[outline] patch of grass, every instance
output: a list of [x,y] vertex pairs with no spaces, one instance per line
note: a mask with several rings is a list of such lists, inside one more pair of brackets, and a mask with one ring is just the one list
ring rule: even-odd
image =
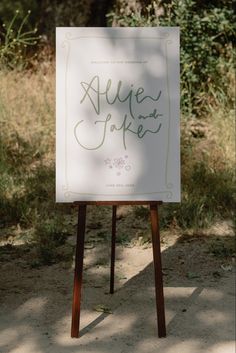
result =
[[148,231],[140,232],[138,237],[137,238],[135,242],[135,244],[142,246],[144,246],[148,245],[151,241],[151,230],[146,230]]
[[150,217],[150,208],[146,206],[137,206],[134,208],[134,212],[135,218],[143,219],[144,220],[148,220]]
[[98,233],[97,231],[97,236],[100,238],[105,239],[103,240],[108,240],[110,238],[110,234],[109,234],[105,231],[99,231]]
[[36,246],[38,253],[38,257],[42,264],[48,265],[52,264],[58,260],[62,260],[66,254],[61,253],[58,249],[60,246],[64,245],[66,241],[67,233],[63,223],[62,218],[57,217],[55,216],[54,218],[46,219],[45,218],[43,222],[39,221],[35,226],[35,238]]
[[110,261],[106,258],[99,258],[98,260],[97,258],[95,265],[98,266],[107,266],[109,262]]
[[232,237],[220,237],[222,238],[217,237],[208,244],[208,251],[217,257],[222,258],[228,258],[234,256],[236,251],[235,246],[236,245],[234,237],[230,236]]
[[30,234],[34,234],[34,238],[38,259],[35,259],[36,263],[50,264],[64,258],[63,252],[60,248],[65,241],[67,233],[73,234],[73,222],[65,221],[65,216],[74,216],[70,209],[67,205],[55,205],[55,194],[54,129],[54,72],[49,63],[43,63],[49,66],[45,77],[45,68],[39,66],[37,72],[0,71],[0,117],[1,121],[0,142],[0,221],[1,227],[20,226],[23,232],[31,230]]
[[183,185],[182,200],[180,204],[167,204],[162,207],[161,216],[161,224],[163,228],[172,224],[176,224],[183,229],[188,228],[201,228],[209,226],[217,219],[232,218],[234,213],[235,200],[234,193],[235,195],[234,174],[230,170],[219,173],[209,170],[209,167],[205,164],[200,162],[193,166],[192,172]]
[[[200,121],[189,122],[184,119],[182,121],[181,162],[181,177],[182,199],[180,204],[165,204],[160,208],[161,216],[161,226],[166,227],[173,225],[177,225],[182,228],[201,228],[209,226],[217,219],[234,218],[235,202],[236,191],[235,184],[235,122],[233,112],[221,107],[218,111],[208,115],[208,118]],[[201,138],[196,132],[201,131]]]
[[128,236],[127,234],[129,233],[125,233],[119,232],[118,233],[116,237],[116,243],[118,243],[122,245],[126,245],[128,244],[130,240],[129,241]]
[[19,11],[20,10],[16,10],[11,20],[7,23],[3,23],[0,29],[0,68],[6,68],[22,70],[27,64],[29,60],[29,49],[36,45],[41,37],[37,35],[37,28],[31,29],[27,28],[27,23],[31,12],[29,9],[26,15],[22,17]]
[[[0,136],[0,224],[1,228],[20,225],[25,234],[34,234],[39,259],[35,259],[36,263],[52,263],[63,258],[62,244],[66,238],[66,234],[74,234],[75,212],[67,205],[55,205],[55,122],[54,99],[54,69],[52,64],[44,60],[34,72],[0,71],[0,121],[1,125]],[[217,111],[211,105],[211,112],[204,118],[192,121],[188,119],[182,118],[182,138],[181,142],[182,164],[182,204],[165,204],[160,207],[160,220],[162,228],[177,226],[183,228],[199,228],[208,226],[217,219],[226,217],[232,220],[234,213],[235,176],[234,172],[235,150],[234,132],[235,128],[234,113],[227,109],[227,104],[219,105]],[[137,229],[141,229],[145,234],[145,228],[141,225],[148,224],[150,211],[148,207],[140,206],[132,208],[132,212],[119,222],[117,233],[117,243],[126,244],[134,238],[138,238]],[[110,239],[111,225],[111,207],[92,207],[88,209],[87,229],[96,233],[101,240]],[[148,242],[149,236],[141,234],[140,242]]]
[[[0,142],[0,169],[1,173],[0,190],[0,218],[3,225],[9,223],[15,224],[19,222],[28,227],[35,220],[35,214],[40,213],[43,206],[47,203],[47,208],[53,204],[54,190],[54,120],[52,115],[53,111],[53,87],[51,83],[53,80],[53,71],[48,72],[49,81],[43,79],[43,73],[40,69],[37,73],[6,72],[0,71],[0,78],[1,82],[0,91],[0,117],[1,121]],[[46,100],[44,96],[46,93]]]

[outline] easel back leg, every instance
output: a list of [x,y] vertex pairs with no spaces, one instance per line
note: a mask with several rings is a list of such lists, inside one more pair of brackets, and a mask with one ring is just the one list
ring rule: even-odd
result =
[[113,206],[112,209],[112,232],[111,251],[111,260],[110,279],[110,293],[113,294],[114,292],[114,284],[115,266],[115,251],[116,233],[116,216],[117,206]]

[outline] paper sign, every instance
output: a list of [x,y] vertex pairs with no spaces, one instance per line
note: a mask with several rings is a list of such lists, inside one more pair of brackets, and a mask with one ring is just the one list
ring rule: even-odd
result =
[[91,201],[147,200],[173,202],[180,202],[180,153],[179,120],[179,29],[175,27],[158,27],[154,28],[57,28],[56,37],[56,186],[56,202]]

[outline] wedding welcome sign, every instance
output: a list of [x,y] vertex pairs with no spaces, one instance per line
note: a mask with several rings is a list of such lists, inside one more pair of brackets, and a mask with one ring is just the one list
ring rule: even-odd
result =
[[180,154],[179,107],[179,29],[175,27],[158,27],[154,28],[57,28],[56,38],[56,202],[91,201],[128,201],[139,200],[173,202],[180,202]]

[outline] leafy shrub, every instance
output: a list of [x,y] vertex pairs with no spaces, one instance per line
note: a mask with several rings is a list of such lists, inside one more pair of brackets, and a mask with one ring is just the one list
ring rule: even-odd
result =
[[161,209],[161,223],[162,227],[167,227],[173,223],[176,224],[183,229],[188,228],[194,228],[199,229],[208,226],[218,219],[225,218],[232,218],[235,205],[235,198],[234,173],[230,170],[226,170],[221,173],[216,173],[208,167],[206,163],[200,162],[192,166],[190,174],[184,177],[184,181],[182,189],[182,200],[181,204],[170,204],[164,205]]
[[25,31],[29,31],[33,30],[37,21],[40,6],[39,5],[37,0],[1,0],[0,5],[0,25],[5,24],[7,28],[10,24],[12,20],[15,15],[16,11],[18,12],[17,17],[15,20],[15,25],[18,29],[25,17],[25,15],[30,9],[31,15],[30,17],[24,25]]
[[61,0],[53,0],[55,1],[47,0],[40,1],[34,0],[1,0],[0,5],[0,28],[2,23],[6,24],[7,28],[15,14],[16,9],[18,9],[18,15],[15,21],[16,28],[20,28],[19,27],[24,18],[24,14],[29,10],[31,11],[31,15],[25,24],[25,32],[32,31],[36,26],[39,30],[39,32],[43,37],[44,42],[48,42],[54,47],[55,31],[55,26],[87,26],[90,19],[94,19],[92,13],[95,6],[97,6],[93,0],[81,0],[77,2],[70,0],[63,1]]
[[[199,0],[189,0],[181,1],[177,0],[169,1],[148,1],[149,5],[144,6],[142,2],[138,1],[130,2],[126,0],[120,0],[116,2],[113,10],[107,15],[109,24],[117,26],[179,26],[181,30],[181,54],[180,58],[181,68],[181,95],[182,111],[185,113],[198,115],[202,114],[203,110],[207,111],[209,107],[220,101],[232,107],[233,97],[228,97],[229,75],[229,69],[233,67],[233,53],[232,44],[236,31],[235,25],[236,19],[231,3],[226,1],[218,2],[213,1],[203,2]],[[199,107],[202,108],[200,112]]]
[[214,256],[221,258],[227,258],[233,256],[235,256],[235,241],[234,237],[231,237],[227,236],[229,237],[219,238],[215,238],[208,246],[209,252],[213,254],[214,254]]
[[37,246],[38,254],[39,258],[43,264],[49,265],[56,262],[59,254],[57,250],[60,246],[65,244],[67,233],[63,224],[62,219],[57,216],[55,216],[50,219],[45,219],[38,218],[38,221],[35,227],[35,238]]
[[27,22],[30,14],[30,10],[17,26],[17,21],[20,11],[16,10],[15,14],[11,21],[7,24],[3,23],[2,25],[2,29],[0,32],[1,37],[0,48],[0,67],[13,68],[21,69],[25,67],[27,63],[27,55],[29,51],[29,47],[34,46],[37,44],[40,37],[36,35],[37,27],[32,30],[25,30],[25,25]]

